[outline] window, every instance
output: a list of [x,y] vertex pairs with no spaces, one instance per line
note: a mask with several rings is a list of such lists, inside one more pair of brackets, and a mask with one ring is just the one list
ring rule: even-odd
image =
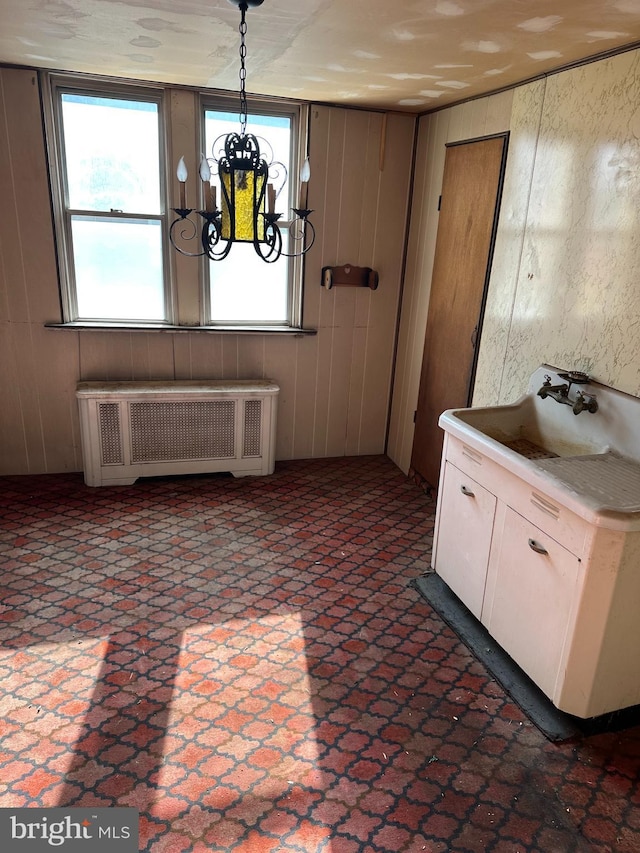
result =
[[[292,206],[290,177],[297,162],[294,141],[296,137],[297,111],[281,112],[268,111],[264,104],[259,107],[254,103],[247,120],[247,132],[254,134],[258,139],[262,156],[274,165],[275,181],[277,192],[276,211],[283,214],[279,223],[283,237],[283,256],[275,263],[267,264],[258,257],[251,242],[235,244],[224,262],[208,262],[208,322],[212,324],[257,325],[285,325],[297,322],[297,307],[293,284],[298,268],[293,259],[287,258],[289,217]],[[220,142],[228,133],[239,132],[238,114],[204,102],[204,151],[209,155],[219,156]],[[220,187],[216,186],[217,198],[221,198]]]
[[[189,168],[188,197],[195,208],[205,207],[203,184],[197,180],[200,151],[208,155],[214,184],[219,180],[212,150],[217,140],[240,130],[237,98],[175,89],[165,98],[161,87],[112,82],[64,74],[45,74],[45,111],[64,323],[96,325],[185,326],[193,327],[299,329],[301,323],[302,259],[287,258],[290,217],[298,187],[300,153],[306,142],[300,135],[301,105],[282,101],[250,101],[247,130],[258,138],[263,157],[280,164],[276,204],[283,241],[283,254],[277,262],[269,264],[259,259],[251,243],[235,243],[225,260],[218,262],[179,257],[169,243],[169,231],[178,202],[177,160],[184,155]],[[198,253],[193,243],[185,249]],[[165,148],[176,153],[166,157]]]
[[167,320],[167,289],[165,285],[165,208],[162,176],[161,97],[120,91],[86,90],[59,86],[54,89],[54,111],[58,192],[54,194],[64,314],[66,321],[113,321],[163,322]]

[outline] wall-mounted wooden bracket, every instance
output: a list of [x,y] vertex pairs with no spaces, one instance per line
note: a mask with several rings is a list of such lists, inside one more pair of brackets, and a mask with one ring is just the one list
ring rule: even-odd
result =
[[347,264],[343,266],[327,266],[322,268],[322,274],[321,285],[328,290],[335,286],[344,286],[367,287],[373,290],[377,289],[379,281],[378,273],[370,268],[366,267],[358,267]]

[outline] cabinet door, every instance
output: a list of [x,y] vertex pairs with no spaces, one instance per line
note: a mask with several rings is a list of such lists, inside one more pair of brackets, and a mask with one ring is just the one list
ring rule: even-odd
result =
[[570,629],[575,602],[580,560],[530,522],[511,509],[505,508],[504,527],[500,543],[492,555],[492,595],[488,594],[483,621],[493,637],[549,698],[554,699],[566,639]]
[[496,502],[496,497],[449,462],[445,463],[444,482],[441,486],[438,530],[434,550],[434,567],[436,572],[476,617],[480,618],[482,608]]

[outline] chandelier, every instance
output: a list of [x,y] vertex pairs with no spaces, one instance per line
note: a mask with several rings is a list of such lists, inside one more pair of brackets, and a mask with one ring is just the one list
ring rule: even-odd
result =
[[[291,209],[295,216],[287,226],[292,253],[283,251],[283,238],[279,222],[283,214],[275,212],[276,198],[287,178],[285,164],[274,162],[272,154],[268,159],[261,152],[259,138],[247,131],[246,65],[246,13],[248,8],[261,5],[264,0],[228,0],[240,9],[240,109],[239,113],[240,131],[220,137],[213,143],[211,162],[217,171],[220,189],[220,210],[217,206],[216,185],[211,182],[212,176],[210,160],[202,155],[199,172],[205,191],[204,211],[186,207],[186,182],[188,173],[184,158],[180,159],[177,170],[180,192],[179,207],[173,209],[177,216],[170,226],[170,242],[179,253],[192,257],[206,256],[215,262],[226,258],[234,243],[252,243],[257,255],[267,263],[276,262],[281,256],[296,257],[306,254],[315,241],[315,229],[310,221],[307,197],[310,168],[308,156],[300,171],[300,207]],[[199,239],[202,249],[194,252],[184,250],[178,242]],[[271,148],[264,140],[260,140],[265,148]]]

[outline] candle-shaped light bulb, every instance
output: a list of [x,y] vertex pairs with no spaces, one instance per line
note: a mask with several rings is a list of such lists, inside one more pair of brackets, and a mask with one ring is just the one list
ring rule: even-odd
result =
[[203,191],[205,207],[205,210],[210,211],[214,209],[212,198],[210,182],[211,176],[211,170],[206,158],[202,153],[200,162],[199,171],[200,177],[203,183]]
[[208,184],[210,182],[211,174],[211,170],[207,160],[205,156],[201,154],[200,169],[200,176],[202,181]]
[[310,179],[311,174],[309,157],[306,157],[300,171],[300,209],[307,209],[308,199],[308,182]]
[[183,157],[181,157],[178,163],[176,174],[177,178],[180,183],[180,209],[186,209],[186,181],[188,177],[188,171]]
[[267,186],[268,204],[268,213],[275,213],[275,203],[276,193],[275,188],[273,184],[269,183]]

